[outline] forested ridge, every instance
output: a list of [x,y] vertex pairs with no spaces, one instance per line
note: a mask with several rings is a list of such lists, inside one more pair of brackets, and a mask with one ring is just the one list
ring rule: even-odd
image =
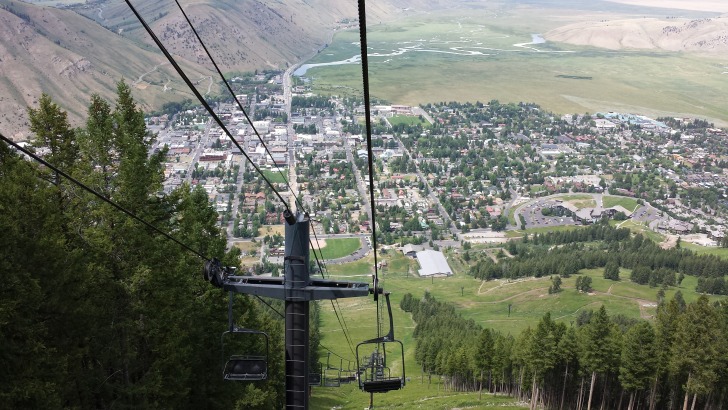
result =
[[[0,408],[280,408],[283,404],[282,322],[270,309],[245,296],[236,297],[237,324],[263,330],[271,334],[268,381],[240,384],[222,381],[220,335],[227,327],[227,294],[202,280],[202,259],[127,216],[43,166],[26,159],[4,144],[0,144],[0,347]],[[34,143],[47,161],[207,257],[218,257],[228,266],[238,265],[238,253],[225,251],[226,241],[216,226],[217,216],[203,189],[184,185],[167,196],[161,193],[163,151],[148,155],[152,138],[126,84],[121,81],[116,102],[110,103],[95,95],[91,98],[85,127],[72,130],[63,111],[44,94],[37,108],[29,109],[30,127],[36,138]],[[261,340],[242,341],[252,351],[264,351]]]
[[627,319],[621,316],[609,317],[604,306],[583,316],[572,326],[555,322],[547,312],[535,328],[529,328],[516,336],[491,330],[459,316],[454,305],[436,300],[427,292],[421,298],[406,293],[401,302],[401,309],[411,313],[416,324],[414,335],[416,342],[415,358],[423,372],[442,376],[446,388],[455,391],[483,391],[514,396],[530,404],[531,408],[562,409],[723,409],[728,408],[728,303],[711,304],[706,296],[702,296],[694,303],[686,304],[679,291],[671,301],[660,303],[654,322]]

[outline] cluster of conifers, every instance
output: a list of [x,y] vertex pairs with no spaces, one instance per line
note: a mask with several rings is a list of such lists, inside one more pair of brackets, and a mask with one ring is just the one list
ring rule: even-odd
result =
[[712,303],[703,295],[694,303],[686,304],[679,291],[672,300],[660,304],[654,321],[632,320],[619,316],[609,317],[603,305],[598,311],[586,311],[570,326],[552,319],[548,312],[534,329],[529,328],[516,336],[482,328],[472,320],[460,318],[452,304],[437,301],[427,293],[421,299],[407,293],[400,306],[412,314],[417,325],[414,334],[417,342],[415,356],[424,374],[440,375],[446,388],[455,391],[481,391],[514,396],[530,403],[532,408],[563,409],[661,409],[696,408],[723,409],[728,403],[728,303]]

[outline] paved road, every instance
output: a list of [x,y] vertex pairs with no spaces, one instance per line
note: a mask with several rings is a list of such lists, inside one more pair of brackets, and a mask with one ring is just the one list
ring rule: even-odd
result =
[[[568,194],[559,193],[557,194],[531,199],[517,206],[514,214],[517,229],[523,229],[520,219],[520,215],[524,216],[527,228],[536,227],[567,225],[574,225],[575,223],[572,218],[566,217],[546,217],[541,214],[540,210],[543,204],[549,201]],[[634,222],[640,222],[646,224],[651,230],[655,231],[658,224],[662,221],[667,219],[661,216],[661,212],[647,203],[636,208],[631,218]],[[595,201],[597,206],[603,207],[603,194],[575,193],[570,193],[573,195],[590,195]]]
[[[292,76],[294,71],[301,64],[295,64],[288,68],[283,75],[283,92],[285,104],[285,111],[288,119],[287,126],[288,158],[288,164],[289,168],[288,173],[288,181],[291,191],[297,195],[299,192],[297,182],[295,147],[294,141],[295,139],[295,132],[291,121],[292,89]],[[293,212],[297,209],[295,196],[291,195],[289,199],[289,206]]]
[[352,170],[355,178],[355,182],[360,196],[360,201],[367,216],[369,221],[373,223],[372,218],[372,214],[371,205],[369,200],[370,196],[368,191],[357,166],[356,166],[351,148],[348,143],[344,144],[346,155],[347,161],[351,164]]

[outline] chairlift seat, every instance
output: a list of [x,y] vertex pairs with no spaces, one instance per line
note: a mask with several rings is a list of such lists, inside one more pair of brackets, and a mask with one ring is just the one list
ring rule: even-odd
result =
[[322,377],[321,373],[309,373],[309,385],[312,386],[321,386],[322,384]]
[[[223,379],[231,381],[257,381],[267,379],[267,359],[269,355],[269,336],[264,332],[259,330],[242,328],[234,325],[232,312],[234,293],[229,291],[228,318],[228,330],[221,335],[222,355],[221,359],[222,365]],[[243,341],[254,340],[256,338],[264,343],[264,348],[259,349],[252,354],[241,354],[234,351],[240,348],[239,342]]]
[[[357,344],[355,351],[359,370],[358,378],[360,390],[370,393],[385,393],[390,391],[402,389],[405,385],[404,348],[402,342],[395,339],[392,313],[389,293],[384,293],[386,301],[389,319],[389,331],[385,336],[367,340]],[[387,345],[399,346],[399,355],[401,358],[401,377],[392,377],[389,367],[387,367]],[[374,345],[375,349],[373,353],[365,356],[359,352],[361,347],[368,345]]]
[[379,380],[363,381],[361,383],[363,391],[371,393],[384,393],[395,390],[399,390],[403,387],[403,383],[401,378],[393,377],[395,378],[391,378]]
[[223,376],[225,380],[240,381],[250,381],[265,380],[267,377],[267,364],[266,357],[262,356],[252,356],[234,355],[229,358],[224,367]]

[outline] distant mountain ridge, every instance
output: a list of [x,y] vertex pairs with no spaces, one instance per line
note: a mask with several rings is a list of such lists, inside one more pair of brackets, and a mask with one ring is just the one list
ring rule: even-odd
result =
[[728,17],[699,19],[669,19],[665,20],[652,18],[613,20],[594,22],[585,22],[567,25],[547,32],[544,36],[550,41],[554,41],[577,45],[585,45],[615,50],[626,49],[640,49],[699,52],[728,52]]
[[[0,131],[20,139],[27,137],[26,107],[33,105],[42,92],[48,93],[68,111],[72,123],[77,124],[84,118],[89,97],[93,92],[112,100],[116,82],[123,78],[136,86],[135,97],[145,109],[159,108],[163,102],[193,97],[158,50],[125,3],[119,0],[91,2],[62,9],[41,6],[14,0],[0,0]],[[181,2],[207,46],[224,72],[286,67],[311,55],[328,43],[333,30],[348,24],[357,24],[357,3],[353,1],[323,0],[290,0],[268,1],[203,0],[194,2]],[[133,2],[192,78],[210,78],[214,71],[174,2],[158,0]],[[445,0],[430,2],[422,0],[382,0],[367,4],[367,16],[374,21],[393,19],[403,15],[448,6]]]

